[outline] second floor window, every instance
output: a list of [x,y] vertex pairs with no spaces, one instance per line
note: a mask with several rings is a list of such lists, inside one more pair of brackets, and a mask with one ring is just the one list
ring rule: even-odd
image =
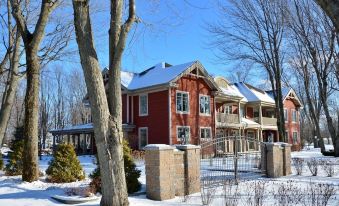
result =
[[297,114],[296,110],[292,110],[292,122],[297,122]]
[[146,94],[142,95],[140,95],[139,98],[139,114],[140,116],[144,116],[148,115],[148,95]]
[[225,113],[228,114],[232,114],[232,105],[229,105],[225,106]]
[[287,116],[288,112],[287,114],[287,109],[284,109],[284,118],[286,123],[288,120],[288,114]]
[[190,112],[189,111],[189,96],[188,92],[177,92],[176,95],[176,108],[177,112],[186,113]]
[[199,99],[200,105],[200,113],[203,114],[210,114],[210,97],[206,95],[200,95],[200,101]]

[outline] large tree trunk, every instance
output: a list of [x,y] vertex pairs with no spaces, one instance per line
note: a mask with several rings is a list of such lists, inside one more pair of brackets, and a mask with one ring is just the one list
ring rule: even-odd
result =
[[19,61],[20,45],[21,39],[19,34],[17,34],[16,41],[13,54],[12,57],[10,61],[10,77],[7,83],[7,88],[5,94],[3,98],[3,102],[2,106],[0,110],[0,149],[6,132],[6,131],[8,123],[10,119],[10,116],[13,105],[15,99],[16,93],[20,78],[18,73]]
[[102,76],[95,49],[92,35],[90,18],[89,13],[89,2],[86,0],[73,0],[74,20],[76,34],[76,38],[79,50],[81,62],[84,74],[88,93],[92,94],[89,97],[94,126],[94,130],[102,181],[102,197],[100,205],[105,206],[113,206],[128,205],[128,198],[126,186],[124,169],[122,144],[121,124],[121,120],[115,118],[111,118],[106,95]]
[[39,104],[39,100],[40,68],[39,59],[37,55],[37,51],[33,51],[29,48],[26,48],[27,77],[27,87],[25,97],[25,107],[24,130],[24,147],[23,164],[23,168],[22,180],[30,182],[38,180],[39,174],[38,149],[38,132]]
[[316,1],[327,15],[329,16],[333,23],[336,29],[336,32],[339,33],[339,2],[336,0],[316,0]]

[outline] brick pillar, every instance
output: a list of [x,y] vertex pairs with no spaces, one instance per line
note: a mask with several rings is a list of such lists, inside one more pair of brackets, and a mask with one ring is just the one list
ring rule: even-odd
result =
[[195,193],[200,192],[200,146],[190,145],[176,145],[177,149],[178,149],[185,152],[184,157],[185,178],[185,183],[184,181],[185,189],[185,193],[187,194],[191,194]]
[[263,170],[266,171],[267,176],[275,178],[276,177],[285,176],[291,174],[291,145],[284,143],[265,143],[265,147],[262,150],[261,155],[262,153],[262,160],[261,162]]
[[175,188],[174,179],[175,175],[174,173],[175,169],[174,164],[174,148],[168,145],[160,144],[150,144],[144,148],[146,152],[145,156],[146,180],[146,195],[149,199],[162,201],[163,200],[171,199],[175,197]]

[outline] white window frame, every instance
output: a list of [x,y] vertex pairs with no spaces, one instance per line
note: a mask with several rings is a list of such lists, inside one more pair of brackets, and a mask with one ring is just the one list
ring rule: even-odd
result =
[[[145,94],[140,94],[139,97],[139,116],[148,116],[148,112],[149,114],[148,109],[149,109],[148,106],[148,94],[147,93]],[[146,108],[147,112],[145,113],[141,113],[141,97],[146,97]]]
[[[200,140],[208,140],[212,139],[212,131],[211,127],[200,127],[199,130],[199,136]],[[201,138],[202,132],[202,130],[206,130],[207,128],[210,132],[210,137],[208,138]]]
[[[203,116],[210,116],[211,114],[211,97],[209,95],[199,94],[199,114]],[[202,97],[206,98],[207,96],[209,103],[209,111],[210,112],[206,113],[206,108],[204,108],[205,112],[201,113],[200,108],[201,110],[200,106],[201,108],[201,97]]]
[[148,127],[139,127],[138,130],[138,140],[139,138],[138,145],[140,150],[144,149],[142,148],[141,147],[141,130],[146,130],[146,146],[148,143]]
[[[293,131],[292,134],[292,143],[293,145],[298,144],[298,132],[297,131]],[[296,133],[296,143],[294,140],[294,133]]]
[[[189,114],[190,110],[190,99],[189,92],[185,91],[181,91],[177,90],[176,93],[175,100],[176,108],[176,112],[182,114]],[[178,93],[185,94],[187,94],[187,111],[179,111],[178,108],[177,99],[177,95]]]
[[288,122],[288,109],[286,108],[284,108],[284,115],[286,111],[285,123],[286,122]]
[[178,141],[181,141],[182,138],[179,138],[178,135],[179,134],[178,130],[181,128],[188,128],[188,131],[189,135],[188,139],[190,142],[191,137],[190,126],[176,126],[176,136]]
[[[292,111],[291,114],[291,121],[294,123],[296,123],[298,118],[297,117],[297,111],[294,109],[290,110]],[[293,114],[295,111],[295,122],[293,119]]]
[[233,112],[233,105],[225,105],[225,114],[232,114]]

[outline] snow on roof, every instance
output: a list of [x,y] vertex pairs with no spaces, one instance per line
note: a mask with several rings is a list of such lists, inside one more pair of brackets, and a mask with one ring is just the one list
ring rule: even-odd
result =
[[233,85],[229,85],[229,86],[225,88],[226,87],[220,87],[221,91],[225,94],[231,96],[240,97],[244,98],[244,94],[243,96],[238,89]]
[[246,124],[246,127],[256,127],[256,126],[260,127],[260,123],[259,125],[258,123],[246,118],[242,118],[241,121],[241,123]]
[[275,103],[274,99],[269,96],[265,91],[261,91],[252,86],[246,84],[242,82],[237,82],[239,83],[234,83],[235,87],[239,90],[246,99],[248,102],[265,101],[263,102]]
[[[281,89],[282,93],[283,99],[287,96],[291,89],[292,88],[290,88],[285,87]],[[273,99],[274,99],[273,92],[273,90],[268,90],[270,91],[266,91],[269,96]]]
[[122,83],[127,89],[132,90],[144,88],[163,84],[168,83],[184,72],[187,69],[195,63],[195,61],[186,63],[178,65],[172,66],[171,66],[163,62],[156,65],[140,73],[133,73],[122,71],[121,76],[121,81]]
[[93,127],[93,123],[87,123],[89,124],[84,124],[78,125],[68,126],[64,128],[57,129],[53,129],[49,131],[51,132],[67,131],[74,130],[79,130],[92,129]]
[[131,82],[135,74],[135,73],[130,72],[126,71],[121,71],[121,84],[125,87],[127,88],[128,86]]

